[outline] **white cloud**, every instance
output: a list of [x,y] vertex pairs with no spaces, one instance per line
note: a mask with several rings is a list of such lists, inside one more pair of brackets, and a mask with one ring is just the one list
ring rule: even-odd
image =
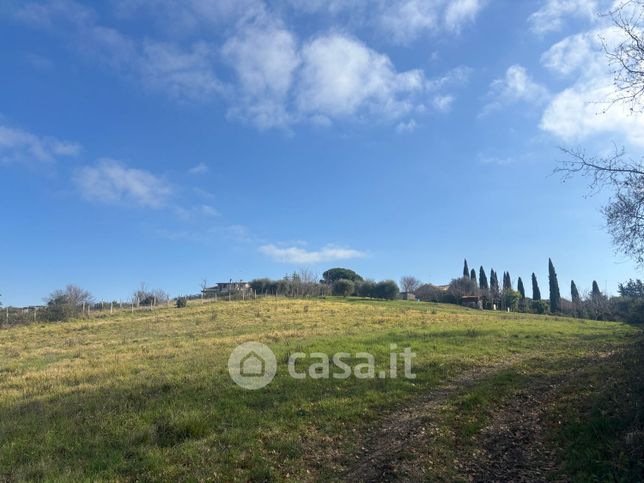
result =
[[599,38],[595,39],[595,32],[588,32],[580,34],[574,35],[567,37],[553,45],[545,52],[541,55],[541,62],[545,67],[558,74],[564,76],[568,76],[576,72],[582,67],[596,64],[597,50],[594,45],[595,41],[599,44],[600,42]]
[[400,134],[405,133],[412,132],[417,128],[417,124],[415,120],[413,119],[410,120],[406,122],[400,122],[396,127],[396,131]]
[[211,44],[204,42],[197,42],[186,48],[173,43],[134,39],[123,34],[117,30],[100,24],[97,14],[91,9],[71,0],[51,0],[39,3],[28,3],[16,12],[16,17],[34,26],[55,30],[66,38],[80,53],[93,61],[98,62],[127,78],[135,79],[149,89],[159,91],[172,98],[183,100],[208,100],[223,93],[225,88],[215,74],[213,64],[217,51]]
[[516,102],[524,102],[532,104],[541,104],[548,100],[549,94],[548,90],[543,86],[534,81],[523,66],[516,64],[509,67],[506,71],[505,76],[492,82],[490,89],[489,96],[493,98],[492,102],[485,106],[483,113],[484,114],[508,104]]
[[261,128],[290,124],[291,115],[287,108],[287,98],[292,85],[294,73],[299,63],[298,46],[294,35],[280,25],[264,20],[259,24],[255,23],[245,26],[224,44],[221,52],[234,69],[238,79],[241,102],[231,110],[231,114],[250,118]]
[[567,141],[577,141],[600,133],[624,136],[629,142],[644,147],[644,116],[640,113],[632,113],[624,104],[616,104],[609,107],[605,101],[614,95],[614,90],[610,82],[611,78],[601,77],[594,80],[590,79],[582,81],[556,95],[543,114],[540,124],[540,128]]
[[569,77],[574,76],[573,84],[553,97],[544,112],[540,124],[540,128],[566,141],[578,141],[599,134],[609,134],[624,138],[634,144],[644,146],[644,114],[630,111],[627,106],[620,102],[610,105],[610,101],[615,98],[612,69],[605,55],[602,41],[612,46],[620,40],[619,33],[615,28],[597,29],[567,37],[555,44],[542,55],[541,61],[547,68],[560,75]]
[[534,12],[528,19],[531,29],[534,33],[541,34],[558,31],[562,29],[564,22],[567,17],[576,17],[593,21],[597,16],[599,0],[546,0],[541,8]]
[[68,141],[62,141],[52,137],[41,137],[21,129],[4,125],[0,125],[0,163],[22,163],[32,165],[42,163],[53,163],[58,157],[70,157],[77,156],[81,150],[81,145]]
[[218,216],[221,214],[215,208],[209,205],[200,205],[199,210],[203,215],[208,216]]
[[[195,35],[189,37],[190,41],[164,41],[134,38],[101,24],[95,11],[72,0],[46,0],[39,3],[27,3],[19,9],[17,16],[30,24],[54,30],[88,58],[103,65],[123,77],[176,100],[204,103],[220,98],[228,103],[228,116],[250,121],[261,128],[286,127],[305,122],[317,125],[329,125],[339,120],[375,120],[387,122],[409,122],[409,115],[425,112],[430,108],[447,111],[453,95],[438,91],[448,84],[457,84],[469,75],[469,68],[459,67],[437,79],[428,80],[421,69],[399,71],[389,57],[351,36],[338,30],[301,42],[277,15],[287,7],[269,6],[259,0],[247,0],[248,10],[232,5],[211,6],[198,0],[134,0],[131,4],[119,3],[117,11],[126,16],[157,8],[162,12],[172,12],[180,23],[183,16],[191,17],[187,24],[206,22],[211,29],[224,17],[231,26],[217,35],[228,39],[221,46],[214,43],[216,35],[209,36],[207,41],[194,41]],[[378,1],[373,7],[366,3],[362,6],[374,18],[380,18],[392,8],[398,13],[387,18],[402,25],[400,32],[410,27],[412,36],[429,26],[427,19],[436,15],[443,29],[453,30],[473,19],[483,2],[476,0],[400,0],[395,2]],[[338,10],[360,10],[359,0],[338,6]],[[228,76],[227,67],[234,75]]]
[[442,112],[446,112],[450,111],[454,100],[454,97],[450,95],[440,95],[433,98],[432,104],[436,110]]
[[205,163],[201,162],[196,165],[188,169],[188,173],[194,175],[204,174],[208,172],[209,168]]
[[415,40],[425,33],[439,33],[444,31],[459,32],[465,25],[474,21],[485,2],[481,0],[395,0],[376,3],[376,12],[380,6],[378,15],[380,25],[394,42],[405,44]]
[[354,249],[344,248],[328,245],[316,251],[309,251],[303,248],[295,246],[289,247],[279,247],[272,244],[260,246],[261,252],[276,261],[285,263],[302,264],[311,264],[365,257],[365,253]]
[[471,76],[473,69],[466,66],[459,66],[452,69],[438,78],[432,79],[427,82],[427,87],[429,90],[436,91],[449,87],[457,86],[465,84]]
[[102,159],[94,166],[83,167],[77,171],[74,180],[84,198],[90,201],[111,204],[133,204],[153,208],[159,208],[165,205],[172,191],[171,187],[163,180],[148,171],[128,167],[119,161],[108,159]]
[[434,3],[421,0],[408,0],[402,1],[391,2],[388,7],[381,13],[380,22],[384,30],[388,32],[397,43],[406,43],[414,40],[425,31],[430,31],[437,30],[440,24],[439,13],[438,9]]
[[480,10],[483,8],[484,2],[483,0],[451,0],[448,4],[445,13],[445,25],[448,30],[459,32],[465,24],[473,23]]
[[216,52],[215,48],[204,42],[197,42],[187,49],[168,43],[144,41],[139,54],[133,61],[138,74],[145,85],[174,98],[201,101],[211,99],[225,90],[224,86],[218,79],[214,71],[213,63]]
[[303,114],[319,114],[331,117],[344,117],[364,113],[381,115],[390,118],[397,118],[411,111],[415,104],[413,95],[423,91],[425,80],[422,71],[414,70],[398,73],[387,56],[370,49],[362,43],[345,35],[334,34],[319,37],[304,46],[302,53],[303,64],[299,77],[296,98],[297,107]]
[[238,83],[234,104],[230,109],[230,114],[251,120],[261,128],[288,126],[300,122],[308,122],[318,125],[328,125],[340,119],[364,119],[397,120],[412,112],[423,112],[427,91],[440,89],[445,85],[458,83],[469,71],[465,68],[455,69],[436,81],[428,81],[421,70],[398,72],[389,57],[373,50],[354,38],[341,34],[331,34],[314,38],[300,48],[293,34],[279,25],[262,23],[243,27],[237,35],[229,40],[221,50],[236,72]]
[[184,208],[180,206],[175,206],[173,210],[176,215],[180,218],[187,221],[187,220],[200,219],[206,217],[216,217],[221,215],[218,210],[210,205],[205,204],[201,204],[190,208]]

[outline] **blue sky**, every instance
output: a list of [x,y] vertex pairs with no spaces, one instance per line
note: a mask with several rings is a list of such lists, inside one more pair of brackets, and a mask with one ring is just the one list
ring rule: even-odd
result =
[[460,274],[464,256],[473,267],[507,271],[528,283],[532,271],[547,288],[547,261],[553,258],[565,297],[572,277],[580,288],[589,289],[593,280],[614,293],[618,282],[641,274],[630,260],[614,253],[599,210],[606,198],[603,194],[588,198],[585,179],[563,182],[551,173],[560,158],[558,146],[580,146],[600,155],[624,144],[632,155],[640,155],[644,144],[644,120],[618,105],[604,112],[611,90],[610,70],[601,51],[601,39],[611,44],[618,37],[600,14],[611,4],[595,0],[477,0],[307,1],[107,0],[99,3],[62,0],[23,2],[8,0],[0,6],[0,196],[4,229],[0,238],[0,291],[4,305],[38,304],[51,291],[72,282],[90,290],[98,299],[127,299],[140,282],[175,294],[196,293],[204,276],[211,282],[265,276],[278,277],[304,266],[320,273],[333,266],[346,266],[376,280],[412,274],[424,281],[443,284]]

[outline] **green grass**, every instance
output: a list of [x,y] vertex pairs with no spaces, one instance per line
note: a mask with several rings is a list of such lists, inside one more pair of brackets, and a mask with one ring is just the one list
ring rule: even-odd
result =
[[[391,411],[464,370],[507,362],[522,370],[506,372],[454,401],[464,416],[458,421],[446,414],[444,424],[470,438],[484,425],[486,409],[546,366],[561,369],[575,360],[589,360],[589,367],[602,367],[601,354],[628,346],[642,331],[626,324],[462,309],[454,306],[406,302],[382,302],[353,299],[301,300],[268,299],[242,302],[192,303],[185,309],[165,308],[150,312],[123,312],[90,320],[18,327],[0,331],[0,479],[93,480],[174,480],[178,479],[255,480],[312,479],[337,477],[340,463],[359,449],[362,434],[385,412]],[[389,346],[393,343],[416,351],[415,379],[336,380],[294,380],[288,376],[284,362],[292,352],[369,352],[375,355],[379,370],[388,368]],[[274,382],[260,391],[244,391],[231,381],[225,364],[234,346],[245,341],[263,341],[276,353],[279,366]],[[582,422],[553,436],[571,455],[586,438],[583,419],[574,411],[580,404],[592,414],[594,391],[574,397],[561,403],[561,411],[573,411],[568,420]],[[592,374],[599,386],[603,374],[599,368]],[[619,448],[601,453],[605,459]],[[612,432],[621,436],[619,424]]]

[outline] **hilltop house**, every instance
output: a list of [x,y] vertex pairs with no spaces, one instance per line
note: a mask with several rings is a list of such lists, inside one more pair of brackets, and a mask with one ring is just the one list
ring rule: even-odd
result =
[[225,294],[237,292],[246,292],[250,291],[250,284],[241,280],[236,282],[232,280],[228,282],[222,282],[218,283],[214,286],[203,289],[202,292],[206,298],[210,296],[214,296],[216,294]]

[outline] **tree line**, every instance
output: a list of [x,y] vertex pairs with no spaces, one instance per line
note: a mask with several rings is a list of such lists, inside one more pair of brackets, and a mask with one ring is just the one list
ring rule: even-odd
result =
[[264,296],[268,295],[292,297],[321,296],[333,295],[342,297],[357,296],[370,298],[391,300],[397,298],[399,293],[398,285],[391,280],[376,281],[364,278],[352,270],[345,268],[337,267],[325,271],[320,279],[311,272],[304,269],[277,280],[262,278],[251,280],[250,285],[255,294]]
[[496,271],[492,268],[488,275],[482,265],[477,273],[475,269],[470,269],[465,258],[461,277],[453,279],[447,287],[441,287],[430,284],[419,285],[414,292],[419,299],[436,302],[475,305],[480,301],[480,308],[506,310],[542,314],[548,313],[600,320],[621,320],[633,322],[644,322],[644,286],[640,280],[632,280],[618,285],[619,296],[609,297],[601,291],[597,282],[592,281],[592,290],[587,294],[581,295],[573,279],[570,283],[570,299],[562,297],[556,270],[550,258],[548,262],[548,285],[549,295],[547,299],[543,299],[536,273],[531,273],[531,297],[527,297],[525,285],[521,277],[517,278],[516,291],[509,272],[503,272],[501,282]]

